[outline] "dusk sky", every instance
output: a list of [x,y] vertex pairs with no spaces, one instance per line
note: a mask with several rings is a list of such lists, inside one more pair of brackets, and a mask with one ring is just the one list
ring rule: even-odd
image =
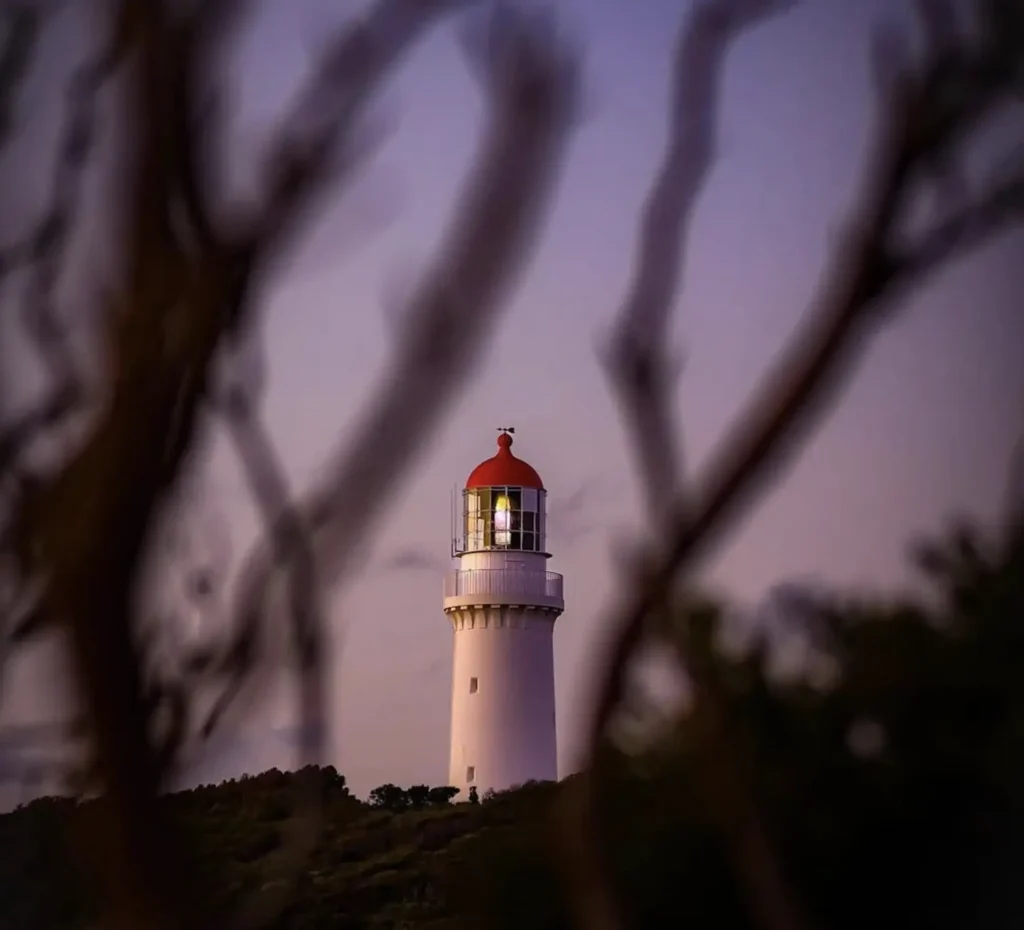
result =
[[[336,597],[331,760],[360,794],[385,781],[442,783],[447,767],[452,633],[441,610],[441,575],[448,567],[451,492],[494,447],[497,426],[515,425],[515,452],[537,468],[549,489],[551,568],[565,574],[566,608],[555,633],[559,737],[562,774],[572,770],[610,593],[618,582],[615,541],[630,539],[641,512],[631,457],[596,351],[628,282],[639,208],[661,154],[672,43],[684,3],[667,0],[559,0],[566,26],[586,50],[587,119],[574,140],[551,220],[475,382],[420,461],[416,476],[391,502],[357,579]],[[907,585],[906,543],[957,512],[992,521],[1002,501],[1011,449],[1024,425],[1024,275],[1020,261],[1024,237],[1019,230],[936,276],[908,300],[872,345],[840,407],[792,469],[705,569],[707,580],[742,603],[755,603],[775,582],[805,578],[890,589]],[[694,225],[674,338],[688,360],[678,393],[688,471],[698,470],[808,307],[861,173],[873,104],[868,48],[870,26],[899,5],[890,0],[808,0],[747,34],[730,52],[724,89],[720,153]],[[306,486],[377,384],[394,340],[387,313],[432,255],[478,139],[481,99],[449,22],[414,51],[379,102],[387,139],[357,185],[323,216],[266,302],[270,384],[266,415],[296,488]],[[292,90],[309,51],[355,4],[312,0],[268,3],[243,52],[242,113],[255,139]],[[281,699],[203,773],[220,776],[290,764],[287,702]],[[207,487],[209,527],[223,519],[236,555],[256,525],[228,453],[218,451]],[[26,669],[0,714],[40,716],[32,675]],[[217,535],[202,531],[203,545],[217,545]]]

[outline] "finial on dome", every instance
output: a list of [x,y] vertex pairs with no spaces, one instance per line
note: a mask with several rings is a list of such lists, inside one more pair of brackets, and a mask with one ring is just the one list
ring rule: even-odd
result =
[[497,454],[478,465],[469,476],[466,485],[466,489],[492,487],[517,487],[544,490],[544,486],[539,475],[529,464],[518,458],[511,451],[513,427],[500,427],[497,439],[498,449]]

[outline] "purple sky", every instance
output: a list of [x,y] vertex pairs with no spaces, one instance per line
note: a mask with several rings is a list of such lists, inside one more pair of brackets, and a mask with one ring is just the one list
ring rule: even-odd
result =
[[[626,287],[638,210],[661,150],[671,45],[682,3],[665,0],[560,0],[566,22],[586,46],[589,118],[576,139],[549,226],[477,381],[420,462],[418,476],[393,500],[359,579],[335,600],[336,648],[332,760],[360,793],[384,781],[441,783],[446,773],[451,633],[441,610],[441,572],[448,566],[450,489],[493,450],[497,425],[516,426],[516,452],[537,467],[550,491],[552,568],[565,574],[567,610],[555,628],[558,716],[562,771],[572,768],[607,596],[617,582],[612,543],[640,512],[627,447],[594,350]],[[1019,231],[944,272],[912,298],[876,341],[841,406],[793,469],[708,568],[708,580],[749,603],[780,579],[809,576],[840,584],[904,585],[905,544],[955,511],[992,518],[1001,499],[1011,447],[1024,423],[1024,322]],[[805,0],[796,10],[749,33],[731,52],[724,89],[721,154],[696,216],[676,337],[689,359],[679,392],[689,468],[704,460],[808,305],[862,165],[872,103],[867,46],[869,25],[897,5],[890,0]],[[354,418],[388,358],[391,329],[382,309],[429,259],[478,136],[480,99],[449,26],[420,47],[386,91],[380,110],[390,134],[357,188],[323,217],[267,303],[271,385],[265,410],[294,482],[302,487]],[[284,100],[317,36],[339,16],[327,0],[268,4],[243,53],[242,112],[255,133]],[[255,721],[215,771],[289,764],[284,701],[269,718]],[[210,487],[240,546],[254,525],[228,456],[217,455]]]

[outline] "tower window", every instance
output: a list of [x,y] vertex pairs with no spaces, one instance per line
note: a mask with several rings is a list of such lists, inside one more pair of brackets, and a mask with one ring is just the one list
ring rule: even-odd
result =
[[469,693],[473,694],[477,693],[478,689],[478,679],[475,677],[471,677],[469,685]]
[[475,779],[475,766],[468,766],[466,772],[466,779],[467,783],[472,783]]

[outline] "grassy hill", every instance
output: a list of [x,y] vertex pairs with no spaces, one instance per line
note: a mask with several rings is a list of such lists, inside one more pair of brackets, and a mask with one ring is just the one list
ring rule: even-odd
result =
[[[510,833],[526,835],[560,789],[556,784],[531,785],[489,798],[485,803],[437,803],[398,812],[370,806],[349,794],[342,777],[329,768],[319,772],[325,790],[326,814],[321,842],[306,863],[282,925],[293,928],[335,928],[417,926],[456,927],[455,916],[478,906],[472,886],[487,857],[479,851]],[[296,774],[275,771],[177,793],[165,799],[194,841],[205,874],[212,878],[217,908],[227,916],[235,906],[273,887],[281,874]],[[98,912],[89,892],[88,855],[81,856],[82,839],[95,802],[76,803],[68,798],[41,798],[0,818],[0,926],[6,930],[51,930],[88,926]]]

